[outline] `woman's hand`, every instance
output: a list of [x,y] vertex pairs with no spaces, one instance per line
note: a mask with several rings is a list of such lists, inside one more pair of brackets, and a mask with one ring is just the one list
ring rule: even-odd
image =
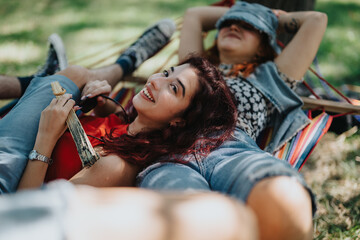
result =
[[82,94],[81,100],[83,100],[86,98],[94,98],[92,97],[98,96],[97,99],[98,105],[96,106],[102,106],[106,103],[106,99],[97,95],[103,94],[108,95],[111,91],[112,89],[107,80],[95,80],[95,81],[91,81],[86,84],[83,89]]
[[284,14],[287,14],[287,12],[283,10],[279,9],[272,9],[272,12],[277,16],[275,17],[280,18],[278,17]]
[[[45,144],[51,148],[51,152],[53,147],[64,132],[67,128],[66,124],[66,120],[71,110],[75,104],[75,101],[71,99],[72,95],[70,94],[65,94],[56,99],[55,97],[48,106],[42,111],[40,120],[38,133],[36,141],[37,145],[41,145]],[[45,155],[49,150],[44,148],[41,152]]]
[[110,114],[115,112],[117,107],[116,104],[111,101],[107,101],[104,97],[98,96],[98,95],[102,94],[109,95],[112,89],[111,85],[105,80],[96,80],[94,81],[88,82],[85,86],[82,92],[82,96],[81,100],[83,100],[87,98],[92,98],[96,96],[97,96],[97,104],[94,110],[95,115],[99,117],[105,117],[109,115]]
[[[69,113],[75,104],[75,101],[71,99],[71,94],[64,94],[57,99],[55,97],[48,106],[42,111],[39,126],[38,132],[35,143],[34,148],[37,152],[50,158],[55,145],[58,140],[67,128],[65,123]],[[29,161],[26,167],[23,175],[18,186],[18,189],[35,188],[41,186],[44,180],[48,166],[48,163],[40,161]]]

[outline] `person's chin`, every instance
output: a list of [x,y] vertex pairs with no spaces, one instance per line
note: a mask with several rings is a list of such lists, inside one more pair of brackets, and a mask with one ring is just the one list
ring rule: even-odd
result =
[[227,39],[222,42],[222,43],[218,45],[219,49],[222,48],[220,49],[227,50],[233,50],[237,49],[242,46],[241,45],[238,39]]
[[230,44],[226,44],[228,45],[225,45],[218,49],[221,51],[225,51],[228,52],[235,51],[240,48],[240,45]]

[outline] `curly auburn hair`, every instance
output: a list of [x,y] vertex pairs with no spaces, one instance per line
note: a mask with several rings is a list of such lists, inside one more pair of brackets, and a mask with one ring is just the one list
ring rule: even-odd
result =
[[[199,87],[194,95],[190,104],[184,112],[182,116],[186,124],[180,126],[169,126],[163,129],[146,132],[141,132],[133,136],[126,134],[117,137],[113,136],[113,130],[104,137],[104,149],[108,154],[112,153],[116,154],[126,161],[140,166],[145,167],[155,162],[162,161],[177,161],[181,162],[184,155],[194,153],[200,149],[195,149],[196,142],[201,142],[201,147],[200,152],[204,154],[208,153],[221,144],[230,136],[235,126],[236,120],[236,109],[233,97],[217,68],[204,58],[193,56],[181,63],[184,64],[189,64],[191,68],[195,69],[198,77]],[[132,107],[127,110],[130,123],[134,120],[137,115],[135,108]],[[166,158],[160,158],[165,156],[170,156]]]

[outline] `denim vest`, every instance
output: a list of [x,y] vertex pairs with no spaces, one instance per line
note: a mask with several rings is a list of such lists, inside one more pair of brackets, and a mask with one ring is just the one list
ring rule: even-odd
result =
[[310,120],[306,115],[301,108],[303,103],[297,94],[289,88],[279,75],[277,67],[273,61],[269,61],[257,67],[254,72],[247,77],[247,80],[265,96],[277,109],[272,117],[273,125],[273,133],[270,141],[264,150],[270,153],[272,153],[277,150],[288,141],[299,131],[309,124]]

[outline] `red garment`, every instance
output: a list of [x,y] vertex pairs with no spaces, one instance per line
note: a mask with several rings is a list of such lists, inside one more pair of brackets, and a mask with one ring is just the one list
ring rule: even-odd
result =
[[[69,180],[72,177],[82,169],[82,164],[73,139],[70,132],[66,131],[58,141],[54,149],[52,154],[53,164],[49,167],[45,178],[45,182],[61,178]],[[127,133],[127,128],[128,124],[124,125],[120,119],[114,114],[112,114],[107,117],[103,118],[91,116],[85,116],[80,118],[80,121],[87,135],[89,135],[100,138],[101,136],[105,136],[105,132],[109,133],[111,129],[115,128],[115,133],[119,136]],[[89,139],[93,147],[97,146],[102,144],[102,142],[94,138],[89,136]]]

